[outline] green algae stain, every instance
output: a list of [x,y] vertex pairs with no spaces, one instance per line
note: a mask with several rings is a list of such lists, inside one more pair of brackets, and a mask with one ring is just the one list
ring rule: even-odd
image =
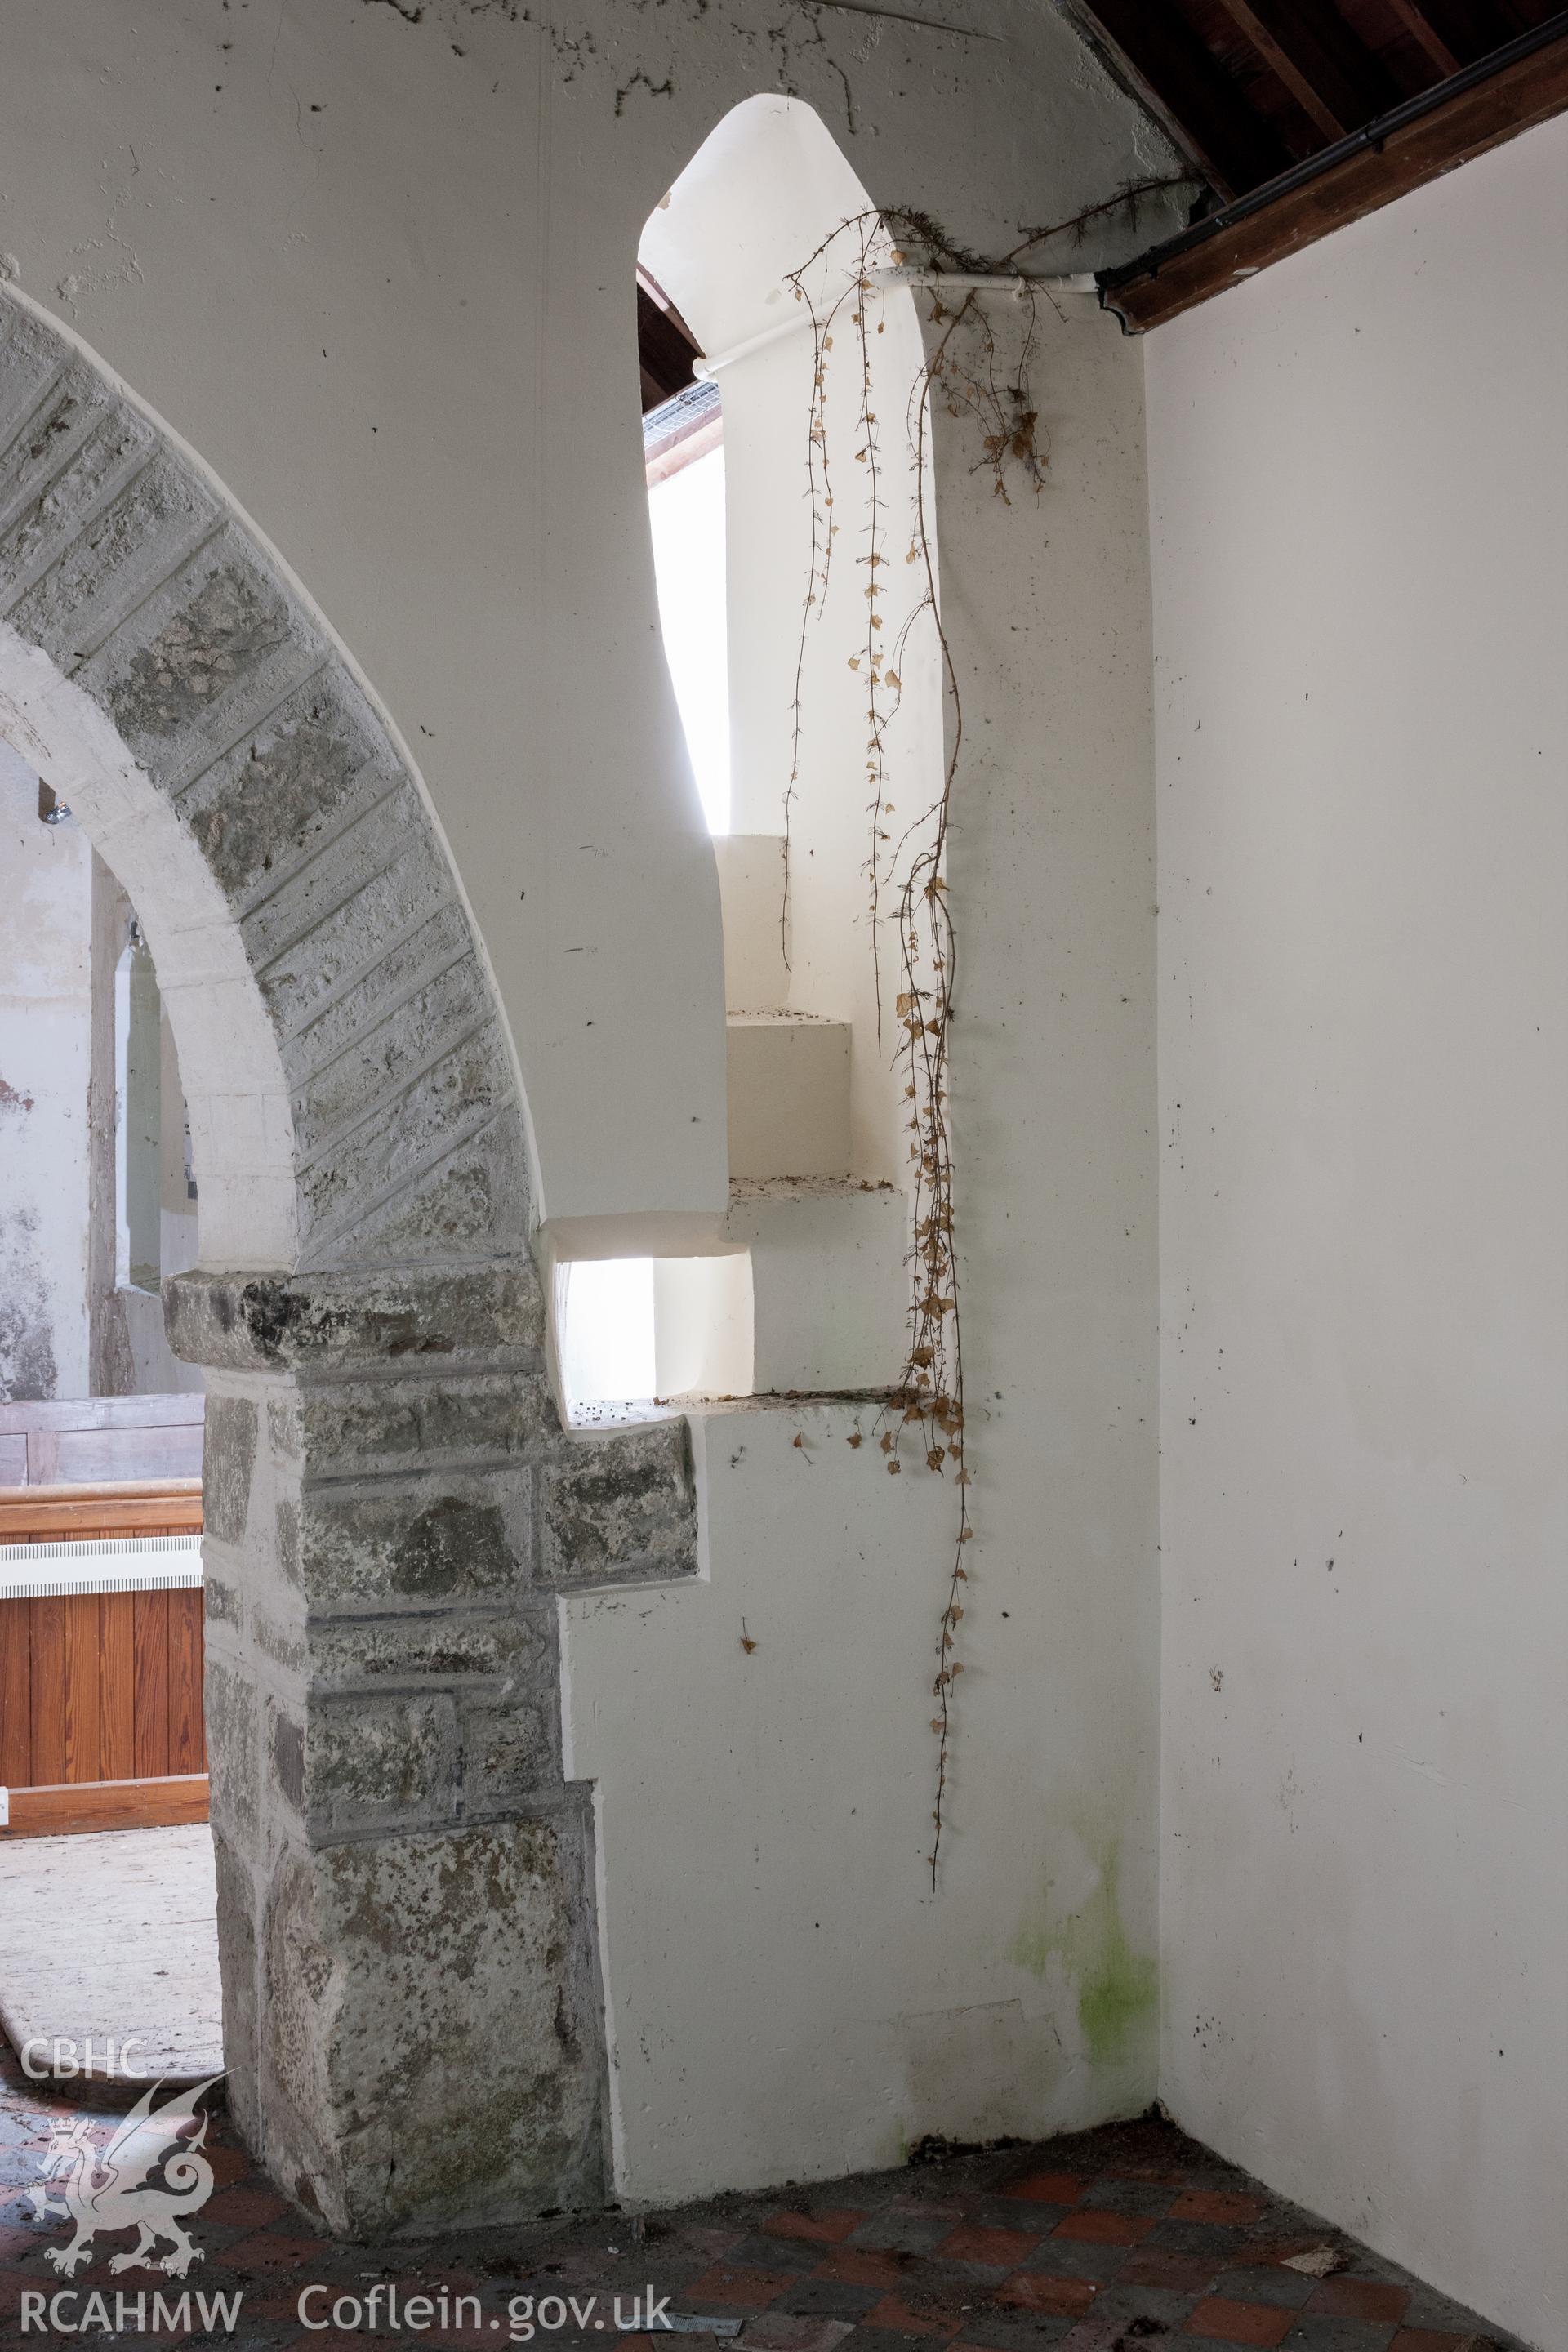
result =
[[1037,1917],[1022,1924],[1008,1952],[1014,1962],[1042,1979],[1055,1961],[1078,1989],[1078,2014],[1091,2061],[1110,2064],[1126,2057],[1140,2031],[1152,2020],[1158,2000],[1156,1962],[1132,1950],[1122,1926],[1118,1897],[1120,1852],[1118,1840],[1091,1841],[1086,1834],[1082,1843],[1098,1867],[1098,1884],[1079,1909],[1053,1922],[1048,1917],[1049,1881]]

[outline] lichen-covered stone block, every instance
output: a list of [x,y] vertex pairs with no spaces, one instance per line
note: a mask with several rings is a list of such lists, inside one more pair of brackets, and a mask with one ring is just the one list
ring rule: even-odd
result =
[[238,1543],[244,1539],[258,1444],[258,1418],[256,1402],[245,1396],[211,1394],[206,1405],[203,1469],[204,1521],[206,1531],[222,1542]]
[[309,1236],[300,1255],[306,1266],[398,1262],[478,1251],[489,1245],[493,1235],[513,1231],[526,1202],[526,1149],[520,1115],[512,1108],[504,1109],[479,1132],[447,1150],[440,1160],[421,1171],[405,1188]]
[[206,565],[175,609],[168,613],[156,631],[117,666],[118,674],[104,681],[103,698],[123,738],[139,754],[180,735],[208,714],[242,678],[289,639],[289,617],[284,597],[273,582],[235,560],[225,565]]
[[251,1869],[219,1830],[214,1829],[214,1844],[216,1881],[216,1911],[223,2002],[223,2031],[228,2105],[241,2131],[254,2140],[259,2125],[258,2071],[260,1989],[258,1980],[257,1897]]
[[[217,517],[211,493],[167,452],[159,451],[151,426],[127,410],[119,410],[84,453],[74,488],[64,481],[53,488],[39,511],[58,508],[58,538],[46,540],[40,551],[48,566],[9,616],[21,634],[46,649],[68,675],[110,634],[114,626],[212,528]],[[101,467],[93,463],[100,440],[103,451]]]
[[533,1472],[521,1465],[493,1472],[393,1479],[306,1489],[300,1500],[300,1575],[312,1608],[361,1609],[404,1602],[456,1603],[500,1600],[522,1589],[531,1576]]
[[[335,993],[319,1013],[311,1013],[302,1027],[283,1035],[282,1060],[291,1083],[298,1087],[384,1019],[388,1003],[398,1003],[416,988],[455,964],[472,965],[472,946],[462,908],[448,900],[418,925],[411,937],[399,938],[372,970]],[[319,935],[303,943],[299,958],[288,957],[268,980],[268,996],[281,1016],[286,1000],[286,967],[298,963],[316,980],[321,971]]]
[[449,1608],[378,1612],[374,1617],[313,1618],[310,1641],[310,1674],[313,1691],[369,1688],[378,1685],[482,1683],[538,1692],[556,1687],[553,1625],[534,1614]]
[[258,1840],[260,1773],[258,1697],[255,1683],[236,1668],[232,1661],[209,1653],[205,1666],[205,1703],[211,1814],[214,1828],[241,1853],[254,1853]]
[[548,2207],[599,2204],[605,2196],[604,2091],[588,1917],[593,1870],[584,1808],[570,1801],[544,1816],[352,1843],[289,1858],[274,1885],[265,1939],[269,2026],[266,2066],[276,2091],[268,2158],[294,2194],[321,2210],[332,2231],[356,2237],[513,2221]]
[[[397,777],[383,757],[374,757],[356,772],[333,827],[323,828],[305,845],[304,857],[276,864],[244,919],[242,929],[252,968],[265,973],[278,958],[300,946],[310,956],[319,929],[340,911],[356,904],[375,876],[384,873],[421,841],[423,810],[412,779]],[[378,944],[399,926],[384,921],[361,929],[361,946]],[[444,896],[450,897],[450,874],[444,876]]]
[[322,891],[307,910],[297,905],[304,886],[296,882],[284,902],[252,915],[245,927],[261,989],[280,1037],[291,1037],[351,986],[373,1001],[382,994],[380,947],[456,906],[452,877],[431,838],[416,797],[411,791],[375,809],[360,827],[344,835],[342,855],[345,861],[366,834],[403,816],[401,835],[389,863],[378,866],[370,856],[353,865],[344,898],[335,902]]
[[304,1384],[301,1399],[305,1446],[315,1475],[363,1476],[443,1466],[459,1470],[519,1457],[556,1433],[559,1425],[542,1371],[522,1370],[486,1374],[471,1371],[424,1372],[379,1381],[345,1379]]
[[[438,1264],[340,1273],[323,1270],[307,1275],[236,1276],[196,1270],[170,1278],[163,1291],[165,1328],[174,1353],[216,1370],[258,1371],[424,1362],[467,1356],[492,1361],[499,1354],[543,1361],[544,1314],[542,1286],[531,1257],[521,1255],[448,1268]],[[304,1441],[298,1401],[281,1396],[268,1402],[274,1449],[298,1457]]]
[[322,636],[232,523],[205,542],[142,603],[77,674],[77,681],[109,711],[128,748],[176,795],[257,727],[320,667],[327,651]]
[[[511,1098],[512,1084],[499,1025],[487,1021],[481,1028],[455,1041],[428,1066],[412,1069],[400,1092],[375,1106],[363,1120],[337,1137],[301,1171],[302,1240],[309,1244],[336,1227],[359,1222],[366,1206],[406,1189],[448,1162],[453,1144],[504,1109]],[[456,1255],[456,1245],[448,1240],[446,1250]]]
[[560,1449],[542,1470],[541,1579],[557,1589],[622,1580],[645,1580],[696,1573],[696,1507],[688,1426],[681,1419],[603,1438],[574,1440]]
[[319,1075],[298,1087],[294,1097],[295,1137],[300,1153],[313,1154],[347,1126],[362,1118],[412,1074],[440,1056],[471,1026],[484,1003],[477,961],[470,954],[433,977],[326,1065]]
[[560,1710],[558,1692],[552,1687],[531,1701],[519,1696],[495,1701],[474,1699],[465,1701],[460,1714],[463,1764],[462,1803],[465,1816],[481,1818],[489,1812],[510,1812],[560,1780]]
[[[144,465],[154,443],[150,428],[140,419],[121,418],[110,408],[81,394],[79,375],[76,395],[68,394],[53,413],[7,452],[14,490],[24,494],[10,500],[15,517],[0,542],[0,576],[5,581],[6,599],[24,616],[32,610],[20,600],[41,581],[75,534]],[[48,441],[51,425],[58,427],[67,446],[58,451]]]
[[456,1811],[458,1772],[457,1716],[454,1701],[446,1695],[419,1693],[367,1699],[353,1697],[314,1702],[304,1740],[304,1813],[313,1833],[449,1817]]
[[316,678],[301,688],[248,740],[221,759],[182,794],[179,811],[227,898],[237,906],[281,882],[343,826],[355,803],[393,782],[376,764],[378,745],[362,719],[356,693],[334,680]]

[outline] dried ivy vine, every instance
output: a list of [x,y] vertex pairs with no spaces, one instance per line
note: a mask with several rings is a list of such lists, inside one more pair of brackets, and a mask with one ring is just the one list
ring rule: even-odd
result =
[[[863,470],[864,634],[849,661],[864,692],[868,908],[873,957],[879,1051],[883,1045],[882,923],[890,903],[899,940],[894,1054],[904,1074],[913,1199],[909,1342],[902,1369],[879,1422],[878,1442],[891,1475],[901,1472],[900,1438],[917,1433],[927,1469],[952,1478],[957,1498],[953,1549],[935,1644],[931,1730],[938,1742],[929,1870],[935,1889],[947,1809],[967,1547],[973,1536],[965,1444],[964,1370],[950,1108],[951,1037],[959,944],[944,866],[963,740],[963,695],[942,614],[931,513],[931,439],[935,408],[972,430],[978,446],[973,470],[990,472],[994,497],[1010,506],[1015,487],[1037,497],[1045,488],[1050,452],[1033,384],[1041,302],[1054,297],[1024,266],[1030,251],[1117,211],[1134,217],[1144,199],[1183,184],[1164,179],[1136,183],[1071,219],[1031,233],[998,259],[956,247],[930,215],[905,209],[870,210],[843,222],[784,281],[807,311],[814,349],[806,445],[810,563],[794,669],[789,772],[784,795],[784,875],[780,930],[788,962],[792,824],[805,745],[808,652],[837,572],[834,473],[828,441],[828,362],[837,334],[848,333],[857,367],[852,462]],[[873,301],[904,268],[930,298],[927,347],[902,418],[914,488],[914,528],[901,564],[914,571],[913,595],[896,630],[888,630],[894,567],[883,422],[876,407],[874,346],[886,323],[872,317]],[[931,804],[895,834],[890,825],[889,733],[903,696],[901,670],[913,633],[930,616],[949,726],[940,788]],[[943,289],[942,277],[1016,280],[1014,332],[1003,338],[981,288]]]

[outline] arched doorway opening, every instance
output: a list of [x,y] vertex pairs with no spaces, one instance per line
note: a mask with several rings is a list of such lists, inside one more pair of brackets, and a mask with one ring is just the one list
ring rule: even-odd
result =
[[527,1123],[512,1050],[455,874],[405,747],[296,582],[198,464],[58,326],[8,290],[0,305],[0,735],[79,822],[138,911],[180,1058],[199,1190],[199,1263],[163,1286],[169,1344],[205,1372],[206,1700],[230,2107],[285,2191],[342,2233],[417,2231],[597,2200],[605,2186],[603,2028],[595,1971],[593,1828],[587,1792],[562,1771],[555,1593],[602,1577],[689,1570],[696,1536],[685,1426],[677,1421],[599,1443],[564,1436],[548,1389],[542,1298],[532,1255]]

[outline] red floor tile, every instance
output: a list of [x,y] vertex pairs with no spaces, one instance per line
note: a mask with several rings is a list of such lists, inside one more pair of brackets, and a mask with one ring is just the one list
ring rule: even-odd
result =
[[994,2295],[997,2304],[1013,2308],[1077,2317],[1090,2307],[1099,2290],[1092,2283],[1043,2273],[1022,2272],[1003,2282]]
[[1154,2227],[1153,2219],[1098,2210],[1084,2210],[1068,2215],[1051,2233],[1055,2237],[1104,2244],[1134,2245],[1145,2239]]
[[1119,2274],[1121,2284],[1141,2285],[1196,2294],[1213,2284],[1217,2264],[1210,2258],[1172,2253],[1163,2249],[1143,2246],[1133,2252]]
[[726,2311],[763,2309],[797,2279],[797,2273],[772,2273],[719,2263],[706,2271],[684,2291],[679,2300],[686,2308],[700,2312],[710,2306]]
[[1009,2269],[1025,2260],[1040,2242],[1038,2235],[965,2223],[949,2234],[932,2250],[938,2257]]
[[836,2280],[847,2284],[895,2287],[900,2284],[915,2257],[897,2251],[844,2246],[835,2249],[820,2262],[811,2274],[816,2278]]
[[1277,2347],[1297,2321],[1299,2315],[1294,2310],[1247,2303],[1216,2296],[1206,2298],[1196,2306],[1186,2323],[1186,2333],[1237,2345],[1269,2347]]
[[269,2189],[256,2184],[218,2189],[203,2210],[204,2219],[227,2226],[253,2229],[264,2228],[283,2218],[289,2210],[285,2200]]
[[1304,2308],[1310,2313],[1373,2321],[1395,2322],[1402,2318],[1409,2299],[1408,2290],[1400,2285],[1331,2275],[1318,2285]]
[[809,2212],[781,2210],[771,2217],[762,2225],[764,2232],[777,2237],[812,2242],[840,2242],[868,2217],[864,2210],[841,2209]]
[[244,2149],[215,2140],[210,2135],[203,2151],[209,2162],[218,2187],[227,2187],[245,2179],[253,2170],[251,2159]]
[[279,2271],[329,2264],[338,2251],[330,2241],[295,2236],[268,2228],[261,2228],[226,2250],[222,2257],[225,2267],[237,2270]]
[[1226,2191],[1188,2189],[1177,2198],[1172,2209],[1171,2218],[1240,2226],[1258,2221],[1265,2210],[1260,2200],[1245,2195]]
[[932,2307],[921,2308],[906,2304],[900,2295],[893,2294],[883,2297],[859,2324],[865,2327],[952,2338],[962,2325],[962,2315],[958,2313],[942,2313]]
[[743,2337],[748,2352],[832,2352],[854,2330],[852,2322],[771,2311],[747,2322]]
[[1066,2174],[1044,2172],[1031,2175],[1007,2187],[1002,2193],[1007,2197],[1038,2203],[1066,2205],[1078,2203],[1082,2192],[1082,2182],[1076,2178]]

